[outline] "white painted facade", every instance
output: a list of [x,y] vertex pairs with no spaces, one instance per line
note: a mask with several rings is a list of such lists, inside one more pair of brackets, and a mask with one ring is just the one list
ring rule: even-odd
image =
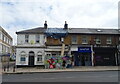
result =
[[[44,45],[45,41],[45,37],[46,38],[44,34],[29,34],[29,42],[27,44],[25,41],[25,34],[18,34],[17,37],[17,45],[20,46],[44,46],[45,44]],[[35,38],[36,35],[40,35],[40,39],[38,40],[41,42],[37,43],[35,42],[36,40],[36,36]],[[31,42],[32,41],[35,43],[31,44]]]
[[[17,41],[16,56],[16,64],[17,66],[22,65],[20,66],[25,65],[25,66],[29,65],[30,59],[29,61],[30,57],[30,53],[31,51],[34,52],[34,65],[44,65],[45,50],[45,39],[46,39],[44,34],[27,34],[28,35],[29,35],[28,41],[26,44],[25,40],[25,36],[26,34],[17,34]],[[25,54],[25,58],[24,59],[26,60],[22,61],[21,59],[22,55],[21,54],[23,51]],[[39,52],[42,57],[42,60],[40,61],[36,60],[38,59],[38,54]],[[39,35],[39,43],[36,42],[36,35]]]
[[[32,51],[33,51],[35,55],[34,56],[34,65],[44,65],[44,58],[45,56],[44,49],[34,48],[17,48],[16,53],[16,57],[17,61],[16,59],[16,65],[28,65],[29,59],[29,52]],[[21,56],[21,52],[24,51],[25,53],[25,57],[26,61],[23,62],[20,60]],[[42,56],[42,61],[40,62],[37,61],[38,53],[39,52],[41,52]]]

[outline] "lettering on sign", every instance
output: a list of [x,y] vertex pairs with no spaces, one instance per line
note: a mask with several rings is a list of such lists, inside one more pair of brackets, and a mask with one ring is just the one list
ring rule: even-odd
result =
[[78,47],[78,52],[92,52],[91,49],[91,47]]

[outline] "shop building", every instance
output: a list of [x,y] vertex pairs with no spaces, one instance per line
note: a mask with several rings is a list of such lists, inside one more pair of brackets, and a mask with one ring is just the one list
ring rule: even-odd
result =
[[[50,30],[50,31],[54,28],[49,28],[46,22],[45,21],[44,27],[41,27],[27,30],[18,32],[16,32],[18,40],[17,39],[16,56],[16,65],[19,66],[29,66],[44,65],[44,60],[49,57],[57,57],[61,56],[61,52],[63,52],[64,56],[68,55],[69,56],[73,59],[75,66],[113,66],[118,65],[118,50],[117,46],[119,41],[119,35],[118,29],[114,29],[90,28],[68,28],[68,25],[66,25],[66,22],[63,28],[59,28],[62,29],[62,30],[55,32],[56,31],[52,31],[52,36],[50,32],[48,33],[51,35],[46,34],[46,31]],[[63,31],[67,31],[67,34],[61,38],[57,38],[54,36],[59,36],[63,35]]]
[[0,26],[0,61],[8,62],[11,54],[12,54],[12,49],[11,48],[13,44],[13,40],[11,36],[4,30],[5,29]]
[[[68,28],[68,35],[64,38],[64,42],[66,50],[66,53],[63,55],[69,54],[70,56],[72,55],[74,62],[75,66],[113,66],[118,65],[118,57],[119,59],[118,52],[118,48],[117,48],[119,40],[119,35],[118,29],[106,29],[98,28],[100,29],[86,28]],[[53,47],[56,46],[62,46],[61,39],[55,39],[51,37],[47,37],[47,41],[46,43],[47,47],[48,45]],[[61,49],[60,47],[59,49]],[[60,52],[59,53],[60,55]]]
[[16,32],[17,36],[17,40],[16,53],[16,63],[17,67],[26,66],[40,66],[42,65],[43,67],[44,63],[45,49],[45,37],[44,32],[45,28],[43,27],[37,27],[39,28],[30,29],[23,31]]

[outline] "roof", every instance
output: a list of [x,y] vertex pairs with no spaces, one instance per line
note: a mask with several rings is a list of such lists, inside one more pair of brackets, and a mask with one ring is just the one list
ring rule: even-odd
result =
[[72,34],[72,33],[81,34],[120,34],[118,31],[118,29],[106,29],[98,28],[100,29],[95,28],[97,29],[93,28],[95,29],[91,28],[71,28],[67,30],[69,31],[68,32]]
[[[97,29],[93,28],[68,28],[68,33],[71,34],[120,34],[119,29],[106,29],[98,28],[100,29],[96,28]],[[45,33],[46,29],[43,27],[37,27],[39,28],[35,28],[22,31],[16,32],[16,34],[36,34]]]
[[14,39],[5,31],[3,27],[0,26],[0,31],[6,35],[12,40]]
[[22,31],[16,32],[16,34],[29,34],[40,33],[44,33],[46,29],[43,27],[37,27],[39,28],[35,28]]

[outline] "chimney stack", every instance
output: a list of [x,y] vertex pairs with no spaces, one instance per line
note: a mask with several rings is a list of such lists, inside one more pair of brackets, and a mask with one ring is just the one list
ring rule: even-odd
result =
[[68,25],[66,20],[65,22],[64,27],[64,29],[68,29]]
[[44,28],[48,29],[47,28],[47,21],[45,21],[44,26]]

